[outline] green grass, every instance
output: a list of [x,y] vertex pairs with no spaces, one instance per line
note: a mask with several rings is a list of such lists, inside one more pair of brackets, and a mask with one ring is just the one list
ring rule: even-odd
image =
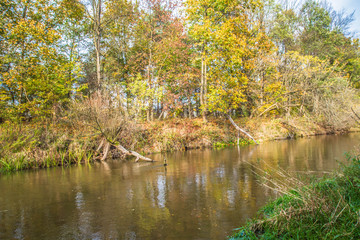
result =
[[232,146],[246,146],[255,143],[251,140],[249,140],[241,138],[237,141],[230,141],[226,142],[222,141],[216,142],[213,143],[213,148],[216,149],[221,149],[226,148]]
[[[341,170],[330,177],[326,177],[310,184],[299,186],[296,188],[281,189],[285,194],[276,200],[269,203],[261,209],[256,219],[250,221],[244,226],[236,230],[236,233],[228,239],[360,239],[360,159],[357,155],[356,157],[347,157],[350,163],[346,166],[342,166]],[[277,187],[281,185],[275,183]]]

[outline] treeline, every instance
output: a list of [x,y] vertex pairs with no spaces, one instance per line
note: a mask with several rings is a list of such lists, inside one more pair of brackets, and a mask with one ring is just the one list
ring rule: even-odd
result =
[[354,18],[352,13],[334,11],[328,3],[311,0],[302,1],[244,0],[191,0],[179,1],[157,0],[0,0],[0,121],[29,121],[35,118],[62,118],[74,101],[106,94],[108,103],[130,117],[149,121],[172,117],[192,118],[202,116],[205,120],[209,115],[234,114],[247,117],[272,116],[307,116],[332,125],[343,124],[343,117],[357,99],[356,89],[360,87],[360,65],[359,42],[348,29]]

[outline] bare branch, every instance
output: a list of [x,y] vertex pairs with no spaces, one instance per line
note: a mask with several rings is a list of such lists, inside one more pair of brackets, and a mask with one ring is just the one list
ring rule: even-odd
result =
[[233,120],[229,114],[227,116],[230,121],[235,128],[239,131],[243,133],[250,138],[257,144],[259,143],[248,133],[244,130],[239,127]]

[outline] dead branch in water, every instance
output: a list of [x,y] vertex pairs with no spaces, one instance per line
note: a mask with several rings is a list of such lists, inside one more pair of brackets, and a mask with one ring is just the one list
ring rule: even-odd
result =
[[[99,160],[99,158],[101,162],[105,161],[107,157],[111,146],[113,146],[121,152],[126,155],[130,155],[136,157],[135,162],[137,162],[140,160],[152,162],[156,161],[155,160],[148,158],[134,151],[130,150],[128,150],[120,144],[111,142],[105,138],[103,138],[98,148],[100,151],[103,146],[103,153],[101,159],[100,156],[96,159]],[[104,144],[105,140],[106,142],[104,146]]]
[[138,160],[140,159],[146,161],[154,162],[152,161],[155,161],[151,159],[143,156],[138,153],[137,152],[125,149],[124,147],[119,144],[114,146],[126,155],[131,155],[136,157],[135,163],[136,162],[140,161]]
[[110,147],[110,143],[108,142],[106,142],[103,153],[103,158],[102,156],[101,161],[104,161],[107,157]]

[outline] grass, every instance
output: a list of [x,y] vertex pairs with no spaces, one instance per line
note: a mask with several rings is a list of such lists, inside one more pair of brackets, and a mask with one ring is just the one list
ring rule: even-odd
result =
[[[335,173],[331,176],[325,177],[320,180],[314,181],[310,184],[306,184],[296,179],[281,173],[282,180],[276,180],[266,177],[267,184],[283,193],[281,197],[269,203],[261,209],[257,218],[248,222],[246,225],[236,230],[236,233],[228,239],[360,239],[360,160],[359,156],[349,157],[348,158],[349,164],[342,166],[340,172]],[[298,187],[289,187],[289,185],[295,185]]]
[[167,119],[169,120],[156,121],[149,123],[143,123],[141,127],[146,134],[143,134],[143,138],[140,142],[142,146],[142,150],[147,153],[173,151],[182,151],[187,149],[204,148],[220,148],[232,145],[237,141],[237,133],[235,129],[223,119],[209,119],[209,121],[205,123],[200,119]]
[[83,139],[78,133],[74,133],[71,129],[65,126],[55,126],[38,124],[28,124],[20,126],[13,124],[1,124],[0,129],[0,173],[12,172],[29,169],[48,168],[59,166],[67,166],[73,164],[88,163],[93,161],[94,150],[96,145],[93,139]]
[[214,142],[213,144],[213,148],[215,149],[219,149],[226,148],[232,146],[244,146],[252,144],[256,144],[251,140],[241,138],[240,137],[238,141],[234,141],[224,142],[222,141],[218,142]]

